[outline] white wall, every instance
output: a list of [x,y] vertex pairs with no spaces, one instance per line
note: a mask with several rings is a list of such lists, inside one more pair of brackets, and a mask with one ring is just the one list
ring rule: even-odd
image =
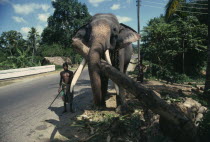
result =
[[0,70],[0,79],[6,79],[11,78],[24,76],[36,74],[48,72],[53,71],[55,71],[55,65],[49,65],[45,66],[40,66],[36,67],[22,68],[16,69],[4,70]]

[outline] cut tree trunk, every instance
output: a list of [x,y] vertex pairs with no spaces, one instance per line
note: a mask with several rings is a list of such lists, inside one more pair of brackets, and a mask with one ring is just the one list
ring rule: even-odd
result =
[[[172,136],[170,137],[176,136],[173,138],[177,141],[193,142],[198,141],[197,135],[197,131],[196,127],[192,121],[181,111],[176,107],[172,105],[167,104],[166,102],[159,97],[161,95],[156,92],[148,88],[141,84],[139,84],[127,76],[110,65],[106,62],[106,61],[102,60],[99,64],[101,71],[119,86],[125,89],[129,92],[133,94],[139,101],[149,109],[150,109],[155,113],[159,114],[161,118],[161,120],[166,121],[167,121],[167,125],[170,125],[177,128],[175,128],[170,130],[169,129],[167,135]],[[84,58],[88,60],[88,56],[89,48],[82,43],[79,39],[73,39],[73,43],[72,44],[75,48],[77,52],[83,56]]]

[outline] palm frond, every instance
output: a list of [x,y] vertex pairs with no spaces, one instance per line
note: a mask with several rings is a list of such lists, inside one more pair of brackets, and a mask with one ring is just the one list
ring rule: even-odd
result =
[[166,19],[169,19],[171,15],[175,13],[177,9],[180,5],[180,2],[186,1],[184,0],[169,0],[169,1],[165,7],[166,11],[165,9],[165,15]]

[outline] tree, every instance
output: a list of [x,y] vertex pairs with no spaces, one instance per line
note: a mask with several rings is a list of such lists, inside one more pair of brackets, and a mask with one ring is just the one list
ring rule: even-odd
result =
[[198,0],[196,1],[178,0],[169,0],[169,1],[165,7],[165,15],[166,21],[170,21],[170,19],[173,19],[173,16],[177,15],[181,17],[194,16],[196,16],[199,20],[201,24],[206,24],[207,26],[208,13],[207,15],[208,11],[206,10],[208,10],[207,6],[208,1],[206,0],[201,0],[203,1]]
[[169,1],[165,7],[166,11],[165,9],[165,17],[167,21],[174,13],[176,13],[177,8],[179,7],[181,1],[182,2],[186,0],[169,0]]
[[145,55],[145,60],[152,62],[151,74],[158,77],[171,76],[178,74],[183,73],[183,52],[185,56],[184,61],[186,67],[184,72],[188,75],[199,75],[200,72],[205,62],[207,45],[206,47],[207,39],[207,26],[203,24],[200,24],[197,18],[192,16],[189,16],[184,19],[179,17],[177,17],[170,22],[165,22],[163,15],[162,17],[158,18],[151,19],[146,27],[144,27],[142,35],[142,51]]
[[52,43],[60,44],[65,48],[70,47],[71,43],[71,38],[72,38],[75,31],[79,29],[78,28],[85,24],[90,18],[91,17],[85,4],[82,4],[80,3],[76,0],[58,0],[52,2],[52,5],[55,9],[53,15],[48,18],[48,25],[44,30],[42,34],[42,43],[45,44],[54,44]]
[[[206,76],[205,88],[204,93],[207,97],[210,103],[210,34],[209,36],[210,30],[210,14],[208,14],[208,48],[207,55],[208,57],[207,61]],[[210,6],[208,2],[208,13],[210,13]]]
[[12,56],[16,54],[17,53],[15,48],[21,47],[21,45],[23,45],[25,41],[24,40],[21,33],[13,30],[7,32],[3,32],[0,38],[0,45],[1,49],[5,51],[6,54]]
[[31,46],[32,52],[32,63],[34,59],[34,57],[36,54],[37,46],[39,38],[39,35],[36,29],[37,28],[32,27],[28,33],[28,38],[29,46]]

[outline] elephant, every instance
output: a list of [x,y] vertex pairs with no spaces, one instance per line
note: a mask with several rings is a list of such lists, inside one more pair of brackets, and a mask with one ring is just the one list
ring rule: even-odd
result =
[[[105,107],[105,97],[107,93],[108,85],[108,79],[101,71],[99,65],[101,59],[105,59],[109,63],[111,64],[120,71],[126,73],[127,68],[131,58],[132,52],[132,42],[139,40],[140,36],[137,32],[128,26],[118,22],[118,20],[116,16],[112,14],[95,14],[87,24],[79,28],[79,30],[74,34],[73,40],[78,39],[86,46],[89,47],[88,62],[88,67],[91,84],[93,95],[94,104],[99,107]],[[83,60],[77,70],[73,79],[70,91],[73,91],[73,88],[87,61]],[[119,94],[119,88],[117,90],[118,94]],[[116,88],[118,88],[116,84]]]

